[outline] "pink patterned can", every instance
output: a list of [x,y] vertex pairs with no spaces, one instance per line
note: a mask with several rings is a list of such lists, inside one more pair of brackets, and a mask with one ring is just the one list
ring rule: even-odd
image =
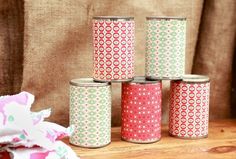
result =
[[126,141],[137,143],[151,143],[160,140],[161,136],[161,117],[162,89],[162,85],[161,81],[148,81],[143,77],[135,77],[133,81],[129,82],[124,82],[122,85],[122,110],[121,117],[122,121],[121,130],[121,138]]
[[175,80],[171,81],[170,103],[169,122],[169,132],[171,136],[182,138],[187,138],[191,139],[202,138],[207,137],[208,133],[209,108],[209,104],[210,84],[208,76],[196,75],[184,75],[182,80]]
[[93,34],[94,56],[94,68],[93,77],[95,81],[105,82],[108,81],[129,81],[133,79],[134,73],[134,41],[135,25],[133,17],[113,17],[102,16],[98,17],[93,17]]

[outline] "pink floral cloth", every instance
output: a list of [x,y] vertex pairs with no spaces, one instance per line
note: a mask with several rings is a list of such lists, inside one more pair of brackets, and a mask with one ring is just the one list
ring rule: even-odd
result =
[[73,127],[66,128],[54,123],[44,121],[44,119],[50,116],[51,110],[49,109],[43,110],[39,112],[31,112],[30,110],[31,106],[34,101],[34,96],[27,92],[22,92],[16,95],[8,96],[4,96],[0,97],[0,158],[6,158],[6,152],[10,153],[8,157],[15,159],[78,159],[78,158],[71,148],[64,143],[58,140],[64,137],[71,135],[73,131]]

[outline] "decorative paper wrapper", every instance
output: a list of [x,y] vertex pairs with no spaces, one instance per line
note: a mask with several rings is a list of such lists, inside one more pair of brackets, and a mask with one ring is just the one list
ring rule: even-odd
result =
[[[57,141],[65,136],[69,136],[73,131],[73,127],[65,128],[54,123],[44,121],[44,118],[49,117],[51,112],[50,109],[40,111],[40,112],[30,112],[31,105],[34,100],[34,96],[31,94],[26,92],[22,92],[18,94],[11,96],[4,96],[0,97],[0,152],[1,157],[8,158],[10,157],[16,159],[40,159],[36,156],[41,156],[41,159],[46,159],[53,158],[50,156],[54,156],[54,159],[78,159],[73,151],[67,146],[63,142]],[[7,154],[10,153],[10,156]]]
[[113,19],[102,18],[100,19],[93,19],[93,33],[94,55],[94,71],[93,76],[95,80],[100,81],[122,81],[131,80],[134,75],[134,40],[135,24],[133,19],[128,20],[126,19],[113,18]]
[[161,105],[162,101],[161,96],[162,98],[161,90],[162,86],[161,82],[150,84],[146,84],[122,83],[122,113],[121,120],[122,118],[121,135],[122,139],[132,142],[139,143],[149,143],[157,141],[161,138]]
[[195,82],[197,83],[191,83],[180,81],[171,81],[171,88],[170,103],[169,126],[169,132],[171,135],[183,138],[200,138],[208,136],[208,128],[209,108],[209,99],[210,83],[208,82],[201,83]]
[[5,152],[1,154],[0,152],[0,158],[3,159],[11,159],[9,158],[18,159],[76,159],[78,158],[69,146],[65,145],[64,143],[60,141],[56,141],[53,146],[54,147],[53,149],[55,150],[47,150],[44,148],[39,147],[27,148],[21,148],[13,149],[7,148],[8,153]]
[[185,58],[186,36],[186,19],[164,18],[155,18],[147,19],[146,24],[147,29],[146,34],[146,60],[145,67],[146,77],[149,79],[179,79],[184,75],[185,71]]
[[80,86],[70,85],[70,124],[75,125],[75,130],[73,134],[70,138],[70,143],[78,146],[92,148],[105,146],[111,142],[111,90],[110,85],[104,86]]

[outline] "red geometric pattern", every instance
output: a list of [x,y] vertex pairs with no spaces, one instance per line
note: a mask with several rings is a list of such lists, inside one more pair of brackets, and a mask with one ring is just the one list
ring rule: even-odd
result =
[[201,83],[189,83],[178,81],[171,81],[170,105],[169,120],[169,133],[174,136],[182,137],[187,138],[198,138],[202,137],[207,136],[208,132],[209,105],[209,98],[210,84],[209,82]]
[[94,71],[93,75],[94,79],[103,81],[120,80],[125,80],[133,78],[134,74],[134,37],[135,25],[133,20],[129,21],[114,21],[102,20],[93,19],[93,33],[94,55]]
[[121,131],[121,135],[124,140],[140,143],[144,142],[148,143],[149,142],[153,142],[159,140],[161,137],[161,110],[162,96],[161,92],[162,86],[161,82],[150,84],[138,84],[122,83],[122,109],[121,116],[122,122]]

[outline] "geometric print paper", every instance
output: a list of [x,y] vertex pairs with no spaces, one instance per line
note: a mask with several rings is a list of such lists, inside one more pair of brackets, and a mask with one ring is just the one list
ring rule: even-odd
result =
[[165,79],[177,79],[183,76],[185,72],[185,56],[186,34],[186,19],[150,19],[146,21],[147,30],[146,28],[146,59],[145,68],[146,76],[150,78]]
[[210,84],[209,82],[197,83],[190,83],[178,81],[171,81],[170,107],[169,118],[169,133],[174,136],[185,138],[200,138],[208,136],[208,129],[209,107],[209,98]]
[[116,21],[102,20],[93,19],[93,34],[94,56],[94,71],[93,76],[95,80],[100,81],[111,81],[115,80],[124,81],[132,79],[134,75],[134,32],[135,28],[133,20],[127,21]]
[[161,114],[162,92],[162,84],[161,82],[143,84],[135,83],[137,84],[122,83],[122,104],[121,117],[122,121],[121,132],[122,139],[132,142],[139,143],[149,143],[157,141],[161,138]]
[[110,86],[86,87],[87,86],[82,87],[70,85],[70,125],[75,125],[75,130],[73,134],[70,138],[70,143],[83,147],[88,147],[92,148],[105,146],[110,143],[111,139],[111,91]]

